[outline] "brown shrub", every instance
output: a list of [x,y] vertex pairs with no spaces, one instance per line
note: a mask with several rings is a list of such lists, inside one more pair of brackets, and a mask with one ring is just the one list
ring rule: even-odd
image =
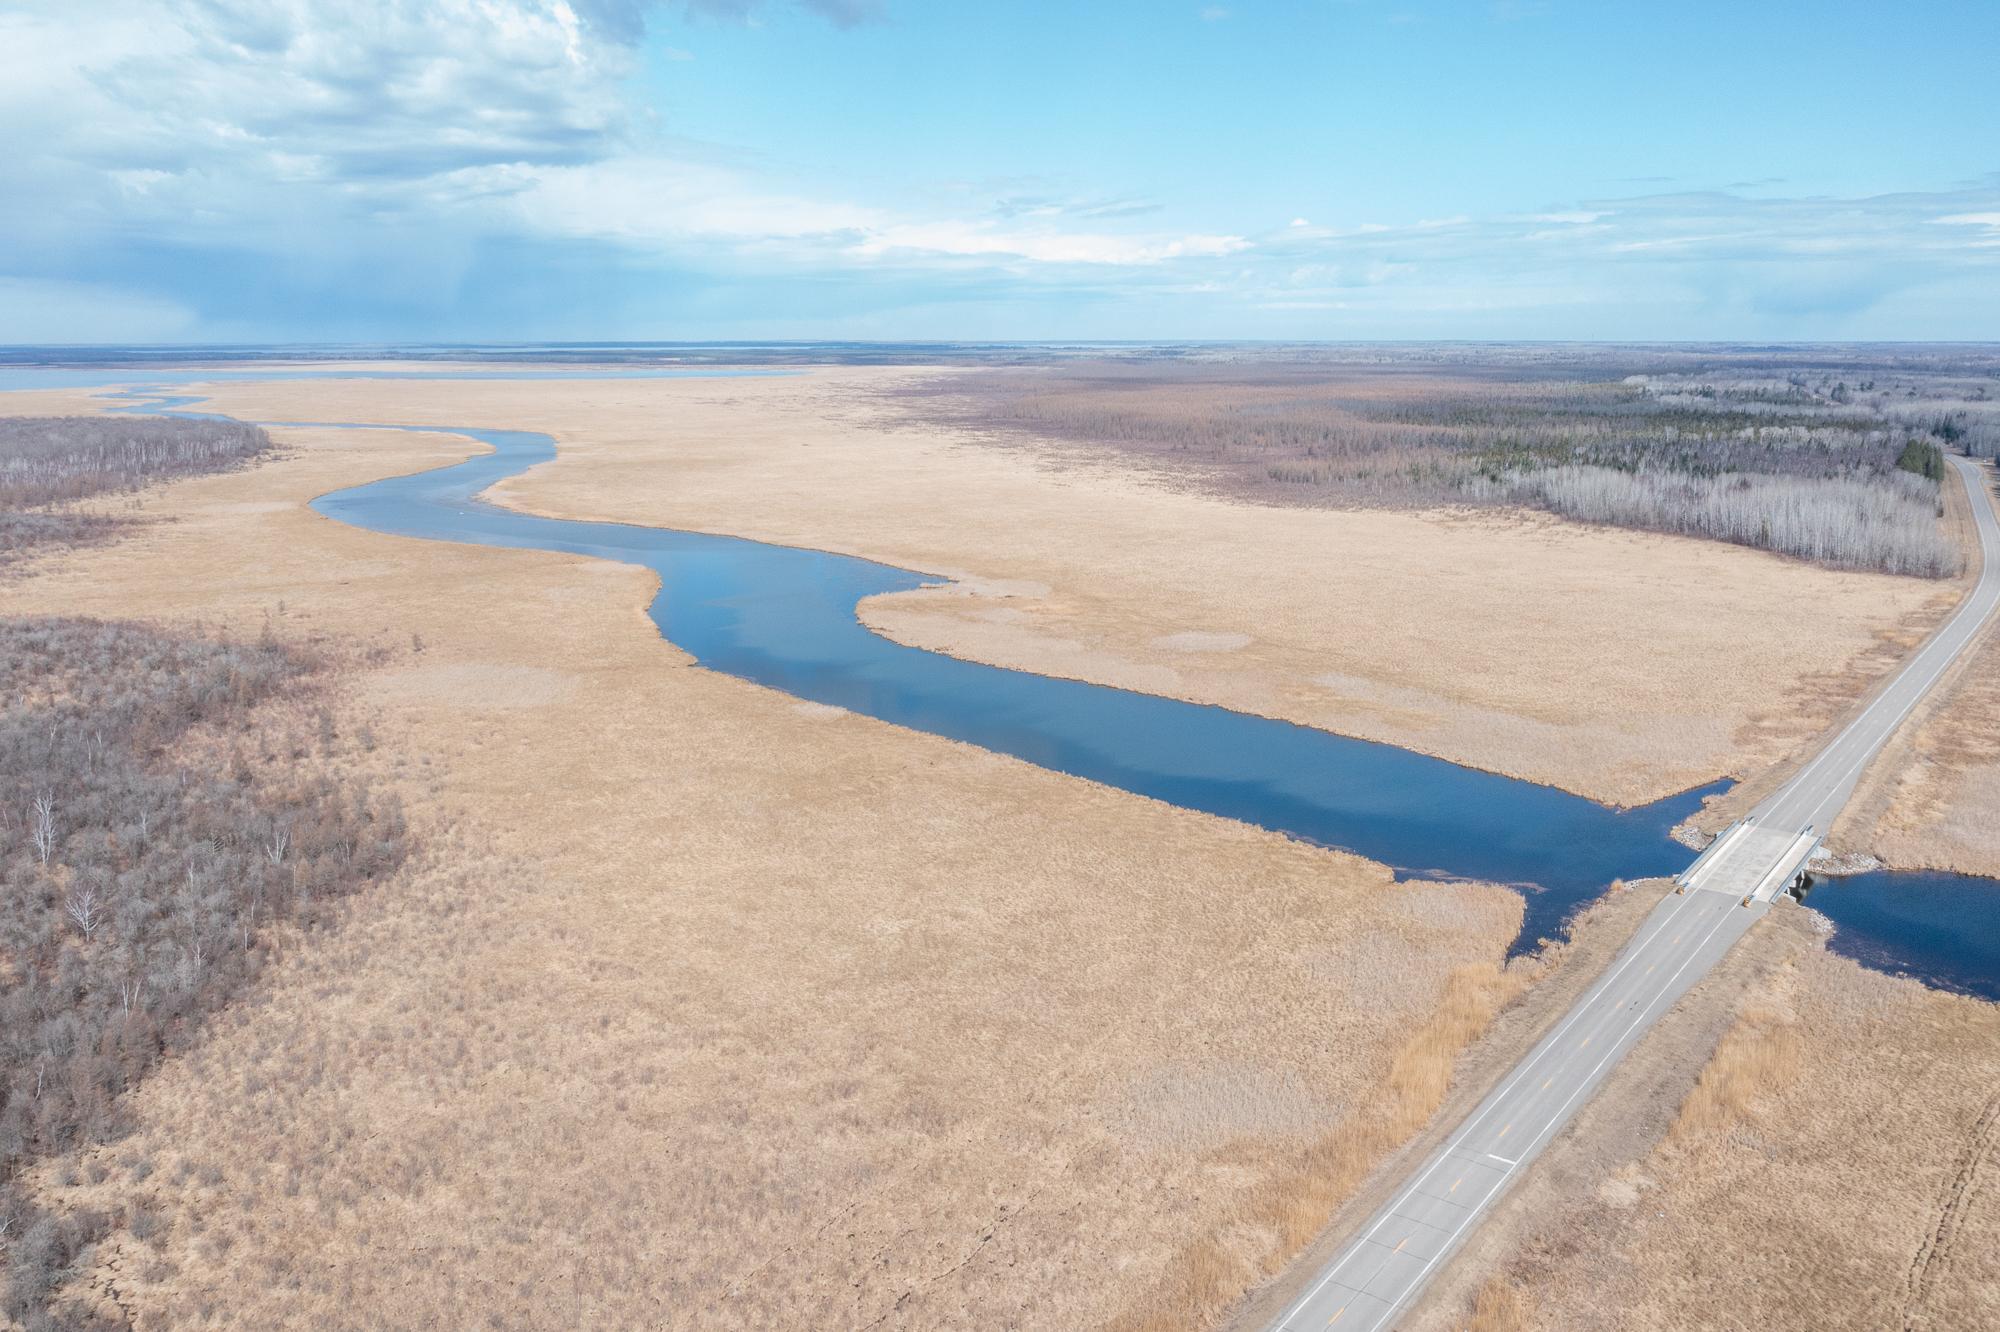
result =
[[1464,1332],[1524,1332],[1529,1327],[1533,1309],[1532,1301],[1520,1288],[1497,1278],[1485,1283],[1476,1296],[1472,1314]]
[[[306,720],[299,701],[313,662],[270,641],[244,645],[91,620],[0,620],[0,1015],[0,1195],[27,1163],[118,1134],[121,1096],[263,970],[272,925],[324,925],[337,899],[395,868],[406,852],[401,808],[328,772],[257,766],[245,756],[244,741],[274,725],[299,728]],[[45,1214],[15,1195],[0,1206],[13,1240],[4,1312],[27,1322],[44,1315],[59,1272],[77,1262],[100,1228]]]

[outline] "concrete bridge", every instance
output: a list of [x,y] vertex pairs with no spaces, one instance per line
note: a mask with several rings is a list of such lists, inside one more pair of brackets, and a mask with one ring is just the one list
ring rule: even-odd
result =
[[1677,894],[1692,891],[1717,892],[1741,898],[1741,905],[1768,904],[1778,893],[1801,885],[1809,862],[1824,840],[1822,834],[1810,823],[1794,832],[1762,822],[1751,816],[1726,828],[1695,861],[1675,879]]

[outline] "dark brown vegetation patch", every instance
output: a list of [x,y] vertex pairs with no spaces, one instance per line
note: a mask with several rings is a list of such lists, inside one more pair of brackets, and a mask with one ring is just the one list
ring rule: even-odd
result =
[[242,992],[265,967],[279,926],[311,932],[328,924],[340,899],[396,868],[407,852],[401,807],[330,768],[331,715],[312,706],[314,660],[275,642],[238,643],[124,624],[72,619],[0,620],[0,1073],[0,1262],[4,1262],[5,1315],[30,1327],[75,1325],[100,1316],[49,1301],[108,1224],[145,1220],[45,1213],[20,1186],[20,1173],[35,1161],[117,1138],[123,1127],[120,1098],[163,1057],[191,1040],[204,1018]]

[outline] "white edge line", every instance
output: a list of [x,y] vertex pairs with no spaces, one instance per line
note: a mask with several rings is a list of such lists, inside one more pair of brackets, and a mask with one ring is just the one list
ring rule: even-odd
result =
[[1443,1162],[1454,1141],[1468,1137],[1504,1097],[1524,1078],[1543,1055],[1553,1050],[1562,1033],[1583,1016],[1591,1000],[1606,990],[1686,907],[1702,899],[1689,895],[1669,911],[1646,939],[1629,944],[1623,961],[1611,972],[1601,978],[1516,1069],[1513,1076],[1487,1096],[1472,1118],[1441,1142],[1430,1165],[1385,1204],[1374,1225],[1348,1245],[1319,1281],[1299,1296],[1281,1314],[1276,1325],[1281,1327],[1333,1280],[1366,1241],[1372,1238],[1386,1223],[1395,1210],[1415,1194]]
[[[1704,948],[1708,948],[1708,941],[1715,937],[1716,933],[1734,912],[1723,911],[1716,918],[1716,923],[1708,927],[1708,934],[1702,935],[1702,941],[1688,952],[1688,959],[1675,969],[1674,973],[1666,979],[1666,986],[1660,987],[1660,994],[1654,994],[1640,1014],[1612,1044],[1612,1046],[1588,1073],[1568,1098],[1556,1112],[1549,1122],[1536,1131],[1526,1151],[1522,1153],[1522,1161],[1535,1155],[1542,1145],[1542,1136],[1564,1124],[1570,1108],[1577,1098],[1589,1090],[1592,1083],[1612,1058],[1618,1054],[1618,1048],[1639,1028],[1650,1021],[1651,1008],[1660,1001],[1660,997],[1673,988],[1675,980],[1680,980],[1680,974],[1692,966]],[[1508,1168],[1480,1203],[1477,1210],[1468,1213],[1442,1244],[1434,1256],[1425,1262],[1404,1285],[1404,1292],[1396,1297],[1396,1301],[1378,1315],[1372,1324],[1368,1324],[1368,1332],[1374,1332],[1396,1315],[1396,1311],[1409,1302],[1411,1297],[1424,1287],[1424,1280],[1439,1259],[1449,1254],[1458,1242],[1458,1234],[1468,1226],[1486,1214],[1486,1206],[1500,1194],[1500,1189],[1514,1172],[1513,1168]]]
[[[1995,572],[1993,554],[1987,550],[1983,524],[1975,524],[1980,528],[1983,563],[1980,580],[1947,620],[1926,642],[1911,661],[1886,684],[1877,699],[1826,745],[1809,765],[1791,778],[1761,809],[1774,809],[1786,794],[1799,786],[1842,745],[1852,732],[1889,698],[1898,684],[1918,667],[1924,658],[1940,647],[1982,596],[1989,593]],[[1946,653],[1945,665],[1938,668],[1912,701],[1905,708],[1905,714],[1927,693],[1936,679],[1959,656],[1959,649],[1955,648]],[[1970,498],[1975,487],[1965,468],[1958,468],[1960,479]],[[1981,621],[1994,607],[1988,606],[1979,616]],[[1989,495],[1986,506],[1990,515],[1993,502]]]

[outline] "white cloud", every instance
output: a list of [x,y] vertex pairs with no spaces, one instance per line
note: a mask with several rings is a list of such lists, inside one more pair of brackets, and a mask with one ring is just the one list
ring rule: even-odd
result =
[[[797,0],[800,7],[818,14],[838,27],[850,27],[880,19],[884,14],[884,0]],[[687,10],[702,12],[721,18],[755,24],[760,0],[684,0]],[[651,7],[649,0],[595,0],[595,4],[607,8],[642,9]]]
[[1934,218],[1933,222],[1947,225],[1980,227],[1982,232],[1968,242],[1971,247],[1981,249],[2000,248],[2000,211],[1955,214]]
[[[967,259],[1070,265],[1140,266],[1229,255],[1251,244],[1237,235],[1120,230],[1115,224],[1157,209],[1134,198],[1000,200],[971,217],[935,216],[820,195],[740,169],[677,158],[638,145],[622,96],[648,6],[643,0],[256,0],[109,0],[89,17],[49,1],[0,22],[0,35],[28,54],[29,80],[0,95],[9,137],[41,146],[0,171],[11,193],[64,198],[82,223],[139,230],[156,240],[229,241],[276,251],[296,244],[302,216],[320,231],[381,226],[393,218],[469,235],[492,230],[606,241],[653,252],[687,245],[834,263]],[[849,0],[800,0],[839,22],[867,18],[874,6]],[[689,7],[746,20],[757,6],[747,0],[703,0]],[[65,111],[39,117],[40,135],[17,132],[36,117],[29,100]]]
[[734,172],[709,165],[634,155],[581,166],[513,171],[487,178],[495,193],[510,194],[520,216],[538,231],[551,234],[610,239],[650,248],[667,246],[678,240],[760,242],[831,236],[844,239],[889,225],[889,216],[876,209],[765,189]]
[[876,230],[851,247],[852,254],[870,257],[911,254],[969,257],[1012,257],[1048,264],[1151,265],[1177,259],[1222,257],[1250,248],[1252,243],[1240,236],[1195,234],[1160,236],[1078,232],[1009,230],[977,222],[943,221],[918,223],[903,223]]
[[0,128],[9,148],[0,158],[0,249],[16,271],[48,271],[102,241],[231,246],[270,252],[441,207],[428,221],[444,230],[461,224],[453,214],[465,175],[523,164],[552,165],[600,158],[624,140],[626,112],[618,82],[631,69],[632,51],[564,0],[166,0],[94,0],[89,6],[33,0],[0,16]]
[[282,158],[288,180],[302,172],[334,180],[402,179],[494,163],[579,161],[595,156],[622,131],[624,111],[616,83],[632,69],[632,49],[589,28],[566,0],[378,0],[364,5],[331,0],[182,0],[164,7],[178,31],[164,48],[92,69],[91,79],[105,98],[132,117],[124,150],[171,169],[200,169],[226,162],[232,170],[253,172]]
[[[246,229],[291,224],[302,208],[328,219],[463,201],[467,181],[523,168],[582,166],[631,152],[636,133],[623,84],[635,68],[646,17],[662,0],[90,0],[19,0],[0,16],[0,127],[10,146],[0,165],[0,195],[59,200],[80,215],[67,222],[137,222],[168,235],[207,215]],[[861,22],[877,10],[874,0],[793,0],[838,23]],[[674,7],[745,20],[761,7],[757,0],[680,0]]]
[[[245,300],[212,276],[252,264],[299,289],[285,302],[316,310],[370,284],[415,309],[462,302],[485,262],[506,273],[527,252],[615,287],[627,270],[752,276],[774,288],[806,274],[848,292],[920,289],[984,300],[1068,289],[1110,310],[1120,298],[1187,301],[1202,309],[1382,312],[1517,309],[1532,301],[1629,309],[1631,292],[1717,305],[1776,291],[1798,318],[1849,310],[1927,282],[1956,293],[1992,290],[2000,241],[2000,181],[1952,191],[1855,198],[1788,198],[1721,191],[1570,201],[1546,211],[1357,222],[1318,195],[1295,204],[1321,219],[1232,217],[1223,198],[1181,215],[1117,178],[1076,186],[1029,175],[959,187],[838,182],[669,141],[627,102],[647,15],[663,10],[750,22],[758,0],[294,0],[0,0],[0,136],[0,274],[14,273],[1,297],[53,330],[122,326],[125,336],[171,336],[190,316],[179,302],[122,295],[125,273],[185,270],[170,290],[190,300]],[[791,0],[845,24],[879,12],[872,0]]]
[[[527,224],[545,234],[611,239],[640,249],[668,249],[689,242],[729,246],[797,260],[829,262],[983,258],[1061,265],[1135,266],[1223,256],[1250,248],[1251,241],[1232,235],[1127,233],[1016,225],[990,218],[920,218],[878,207],[766,188],[738,171],[658,157],[629,156],[583,166],[512,170],[468,175],[490,194],[506,196]],[[1024,206],[1012,200],[998,212],[1008,220],[1047,221],[1074,211],[1056,204]]]
[[1617,254],[1632,254],[1650,252],[1683,251],[1697,247],[1729,242],[1736,238],[1726,232],[1718,234],[1673,236],[1618,242],[1608,246],[1610,252]]

